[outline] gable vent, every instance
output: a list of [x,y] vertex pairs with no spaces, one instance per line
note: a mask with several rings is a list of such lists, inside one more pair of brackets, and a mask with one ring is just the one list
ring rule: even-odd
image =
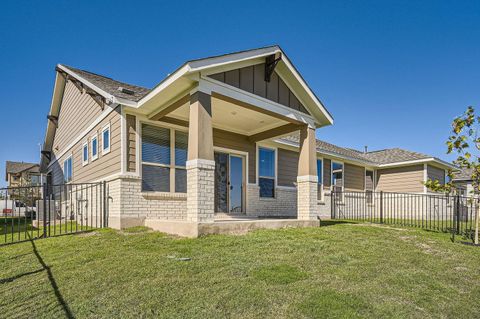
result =
[[126,94],[133,95],[135,94],[135,91],[122,87],[119,87],[118,90],[119,91]]

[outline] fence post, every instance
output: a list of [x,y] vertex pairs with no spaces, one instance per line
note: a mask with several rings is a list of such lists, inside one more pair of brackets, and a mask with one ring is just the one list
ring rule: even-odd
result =
[[380,191],[380,223],[383,223],[383,191]]
[[108,226],[107,217],[107,196],[108,198],[106,191],[106,181],[104,181],[102,182],[103,194],[103,227],[107,227]]
[[46,238],[47,236],[47,198],[46,200],[47,194],[47,185],[45,182],[43,185],[43,238]]
[[457,195],[457,213],[455,214],[456,222],[456,226],[455,224],[456,231],[459,236],[460,232],[460,197],[461,196]]

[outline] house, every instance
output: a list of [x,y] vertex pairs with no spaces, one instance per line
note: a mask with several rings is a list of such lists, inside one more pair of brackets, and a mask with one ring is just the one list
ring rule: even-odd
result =
[[34,186],[37,186],[41,184],[40,168],[39,164],[33,163],[20,162],[6,161],[6,165],[5,180],[8,184],[8,187]]
[[[472,177],[473,169],[464,168],[454,173],[454,177],[452,180],[453,185],[455,186],[459,195],[464,196],[471,196],[474,192],[474,189]],[[478,194],[478,191],[474,193]]]
[[430,176],[444,182],[445,172],[451,165],[434,157],[399,149],[365,152],[336,146],[316,139],[316,130],[332,124],[334,119],[279,46],[263,48],[188,61],[151,89],[120,82],[97,74],[60,64],[56,68],[56,78],[42,155],[41,169],[53,184],[109,181],[109,226],[116,228],[145,225],[162,231],[189,236],[218,231],[218,220],[229,216],[270,217],[295,217],[281,225],[303,226],[318,224],[317,217],[330,215],[329,201],[331,190],[378,191],[428,193],[422,183]]

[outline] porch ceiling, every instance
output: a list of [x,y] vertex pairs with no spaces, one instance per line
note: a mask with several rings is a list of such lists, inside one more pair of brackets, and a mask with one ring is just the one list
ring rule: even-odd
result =
[[[241,134],[249,136],[275,128],[291,123],[290,122],[253,110],[244,107],[228,101],[212,96],[212,123],[213,127]],[[187,121],[189,117],[189,101],[170,113],[167,117],[171,117]]]

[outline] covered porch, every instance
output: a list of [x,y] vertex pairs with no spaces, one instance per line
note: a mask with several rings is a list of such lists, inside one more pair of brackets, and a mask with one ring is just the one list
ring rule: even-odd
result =
[[[315,129],[330,124],[331,120],[323,107],[296,72],[285,57],[277,50],[247,59],[242,58],[242,53],[228,64],[223,57],[215,58],[220,65],[211,60],[196,64],[189,71],[192,75],[179,77],[171,83],[161,83],[135,111],[141,112],[145,122],[172,127],[171,139],[175,145],[176,129],[185,131],[188,141],[183,164],[178,164],[174,154],[170,162],[170,192],[176,193],[168,196],[186,200],[185,213],[180,220],[146,218],[145,225],[158,230],[188,236],[195,236],[215,232],[233,232],[259,228],[300,227],[318,225],[317,213],[318,179],[317,174]],[[280,151],[272,141],[276,138],[297,132],[300,137],[300,145],[289,151],[290,162],[287,173],[279,169]],[[186,186],[184,195],[177,194],[177,172],[184,170],[186,177]]]

